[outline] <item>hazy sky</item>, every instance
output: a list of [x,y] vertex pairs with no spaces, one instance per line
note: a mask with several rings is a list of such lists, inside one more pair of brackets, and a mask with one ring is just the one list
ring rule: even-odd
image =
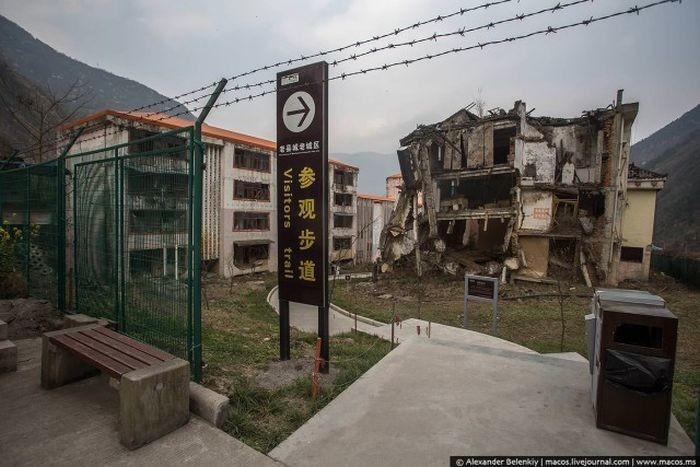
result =
[[[459,54],[330,83],[330,153],[367,151],[394,153],[400,139],[418,124],[439,121],[481,96],[488,106],[510,109],[514,101],[521,98],[536,115],[576,117],[584,110],[611,104],[618,88],[625,88],[625,101],[640,101],[640,111],[632,135],[636,142],[700,103],[700,0],[687,0],[585,27]],[[169,96],[265,64],[351,43],[441,14],[481,4],[486,0],[441,1],[417,0],[258,0],[254,1],[79,0],[0,0],[0,12],[52,47],[83,62],[141,82]],[[500,26],[487,31],[378,54],[330,70],[331,75],[388,62],[562,24],[643,4],[652,0],[597,0],[514,24]],[[275,98],[271,96],[213,111],[208,123],[268,138],[275,138]],[[555,5],[559,0],[519,0],[432,24],[401,34],[391,41],[399,41],[478,25]],[[251,82],[274,78],[276,70],[251,76]],[[332,57],[344,58],[355,50]]]

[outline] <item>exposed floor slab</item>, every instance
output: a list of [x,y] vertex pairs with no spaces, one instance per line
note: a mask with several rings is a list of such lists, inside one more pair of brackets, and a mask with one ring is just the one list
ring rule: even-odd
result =
[[165,466],[186,465],[227,465],[274,466],[278,463],[195,416],[191,417],[187,425],[137,450],[130,451],[119,443],[118,426],[119,401],[117,392],[101,377],[91,378],[48,391],[40,388],[41,339],[18,340],[18,369],[16,373],[0,375],[0,452],[3,465],[161,465]]

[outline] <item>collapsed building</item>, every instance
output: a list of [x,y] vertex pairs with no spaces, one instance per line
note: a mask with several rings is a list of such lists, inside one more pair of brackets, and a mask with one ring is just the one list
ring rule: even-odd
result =
[[398,156],[403,182],[392,216],[382,233],[381,243],[383,270],[389,270],[399,261],[415,260],[419,273],[427,268],[436,268],[452,274],[469,273],[508,276],[517,279],[546,281],[552,278],[582,279],[589,284],[616,284],[622,244],[622,220],[625,212],[631,128],[638,111],[638,103],[622,103],[622,91],[618,91],[616,103],[605,108],[585,112],[578,118],[532,117],[524,102],[518,100],[510,111],[495,109],[480,117],[465,108],[436,124],[422,125],[401,140]]

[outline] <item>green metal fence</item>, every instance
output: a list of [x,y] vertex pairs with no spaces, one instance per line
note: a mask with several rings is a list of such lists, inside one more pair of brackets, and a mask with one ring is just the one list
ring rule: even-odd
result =
[[71,155],[40,165],[0,172],[0,217],[7,222],[4,228],[12,237],[0,245],[8,260],[0,263],[0,267],[6,263],[26,280],[31,295],[49,299],[62,311],[75,312],[112,320],[119,331],[190,361],[194,378],[201,379],[200,250],[202,153],[197,128],[191,127],[128,142],[124,144]]
[[0,171],[0,219],[2,224],[0,234],[0,275],[7,277],[11,275],[18,275],[24,279],[30,295],[58,303],[58,258],[56,245],[59,238],[59,217],[57,198],[58,171],[56,160],[47,163],[9,171]]
[[695,259],[684,256],[680,256],[656,253],[652,253],[651,267],[655,270],[671,276],[688,285],[700,287],[700,260]]

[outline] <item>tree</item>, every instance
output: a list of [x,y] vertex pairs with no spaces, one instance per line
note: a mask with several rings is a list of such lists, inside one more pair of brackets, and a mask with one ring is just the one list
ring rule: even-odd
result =
[[475,109],[477,114],[479,118],[483,118],[486,108],[486,101],[483,99],[482,94],[482,88],[478,88],[477,95],[474,99]]
[[0,113],[5,115],[4,128],[12,133],[10,144],[20,150],[23,159],[36,163],[56,157],[56,140],[59,129],[65,124],[75,118],[90,100],[90,91],[77,79],[61,92],[57,92],[49,87],[44,90],[30,83],[15,72],[3,61],[0,65]]

